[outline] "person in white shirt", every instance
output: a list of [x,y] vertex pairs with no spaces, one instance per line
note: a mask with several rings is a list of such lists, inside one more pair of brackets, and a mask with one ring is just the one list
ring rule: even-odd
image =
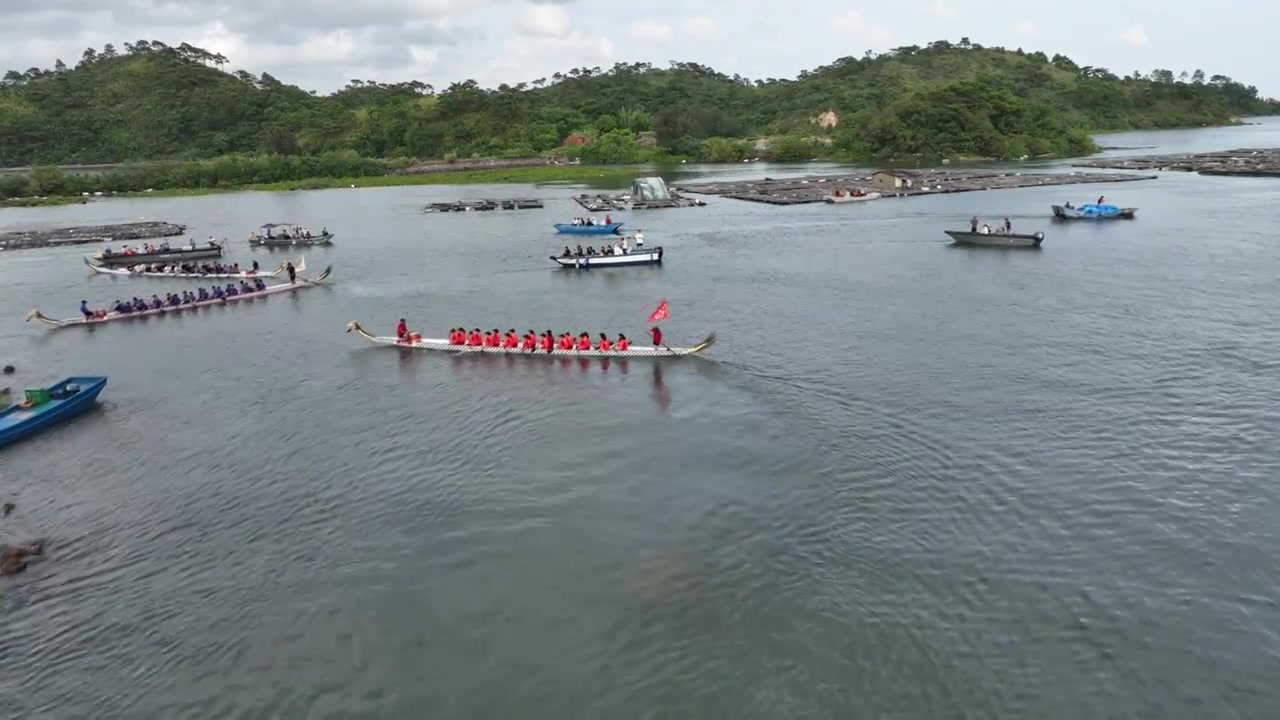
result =
[[643,233],[640,229],[635,234],[635,244],[637,251],[643,250],[644,238]]
[[612,247],[612,255],[623,255],[622,249],[619,244],[615,243]]
[[627,254],[630,250],[629,241],[627,238],[623,238],[621,245],[623,254]]

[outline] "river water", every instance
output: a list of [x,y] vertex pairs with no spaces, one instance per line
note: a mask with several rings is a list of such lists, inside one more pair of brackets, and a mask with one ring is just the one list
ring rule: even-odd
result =
[[[1044,718],[1262,718],[1280,706],[1280,571],[1280,382],[1280,248],[1273,233],[1280,181],[1168,174],[1152,182],[950,195],[848,206],[779,208],[712,198],[706,208],[616,215],[668,249],[664,268],[571,273],[553,270],[547,256],[564,244],[549,225],[577,214],[572,188],[417,187],[117,201],[0,213],[5,227],[165,218],[235,242],[231,259],[269,264],[297,255],[248,250],[244,233],[265,221],[295,221],[336,231],[336,246],[306,252],[309,268],[334,267],[333,286],[190,316],[55,332],[21,320],[30,308],[73,317],[80,302],[185,288],[183,283],[86,276],[82,247],[0,255],[0,361],[19,367],[9,384],[24,388],[76,373],[111,376],[98,410],[0,454],[0,492],[19,509],[0,523],[0,541],[48,536],[50,559],[0,583],[0,703],[11,717]],[[351,319],[388,334],[399,317],[434,336],[455,325],[640,334],[660,299],[670,300],[669,342],[687,344],[716,329],[721,339],[706,359],[631,364],[402,354],[342,332]],[[952,249],[941,232],[976,214],[1048,233],[1040,253]],[[1111,146],[1280,145],[1280,125],[1104,137]],[[1101,195],[1141,210],[1136,222],[1059,226],[1048,223],[1049,204]],[[546,210],[424,216],[428,201],[520,195],[546,197]],[[714,173],[786,172],[757,166]]]

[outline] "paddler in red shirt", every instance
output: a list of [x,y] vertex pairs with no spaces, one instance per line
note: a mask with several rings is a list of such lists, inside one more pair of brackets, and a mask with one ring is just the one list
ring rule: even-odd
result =
[[452,330],[450,338],[451,343],[455,345],[465,345],[467,340],[465,329],[459,327]]
[[577,343],[577,350],[582,351],[588,351],[592,349],[592,343],[589,334],[583,331],[579,337]]
[[479,328],[474,328],[468,339],[468,345],[473,346],[483,346],[483,337]]
[[615,351],[629,351],[630,343],[626,336],[620,333],[618,339],[615,345]]
[[542,337],[541,344],[542,349],[549,353],[553,351],[555,342],[554,337],[551,331],[547,330]]
[[485,335],[485,346],[487,347],[496,348],[501,346],[502,334],[495,328]]
[[652,343],[655,348],[662,346],[663,339],[663,335],[661,330],[657,325],[649,329],[652,339]]
[[529,351],[536,350],[538,343],[538,335],[531,329],[524,337],[522,347],[523,350]]
[[610,351],[612,347],[612,344],[605,333],[600,333],[600,337],[597,348],[599,351],[606,352]]
[[507,349],[518,349],[520,344],[520,338],[517,332],[513,328],[508,331],[503,347]]
[[575,346],[574,337],[569,333],[565,333],[561,339],[560,348],[564,350],[573,350]]
[[407,340],[408,332],[407,321],[402,317],[396,327],[396,334],[398,341],[404,342]]

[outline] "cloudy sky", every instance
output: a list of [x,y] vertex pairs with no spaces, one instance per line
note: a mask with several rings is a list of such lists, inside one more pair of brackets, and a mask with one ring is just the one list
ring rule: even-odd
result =
[[1065,4],[1023,0],[938,0],[775,2],[760,0],[593,0],[115,0],[0,0],[0,70],[51,66],[58,57],[73,65],[87,47],[145,39],[176,45],[185,42],[227,55],[233,69],[270,73],[285,81],[326,93],[354,78],[385,81],[420,80],[441,88],[455,80],[473,78],[487,86],[531,80],[574,67],[641,61],[666,64],[671,59],[697,62],[752,78],[787,77],[845,55],[965,36],[978,43],[1066,53],[1082,65],[1102,65],[1122,74],[1159,68],[1226,74],[1280,97],[1279,50],[1269,35],[1280,20],[1280,4],[1255,0],[1105,2],[1101,0],[1078,0]]

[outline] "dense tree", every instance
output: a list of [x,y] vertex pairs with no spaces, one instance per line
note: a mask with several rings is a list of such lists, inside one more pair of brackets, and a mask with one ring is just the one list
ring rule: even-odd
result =
[[[387,165],[358,159],[500,157],[570,153],[588,162],[623,163],[672,157],[734,162],[760,154],[780,160],[830,156],[852,159],[964,156],[1080,155],[1093,149],[1087,131],[1225,123],[1237,115],[1277,113],[1277,103],[1260,100],[1256,89],[1223,76],[1158,70],[1119,77],[1103,67],[1081,66],[1066,56],[982,47],[963,38],[843,58],[790,79],[747,80],[692,62],[672,62],[664,69],[645,63],[618,63],[609,68],[576,68],[530,82],[485,89],[473,80],[460,80],[439,91],[421,82],[387,83],[355,78],[337,92],[322,96],[283,83],[268,73],[222,72],[227,57],[185,43],[172,47],[154,39],[86,49],[75,68],[9,70],[0,81],[0,165],[212,160],[180,171],[166,164],[175,181],[144,175],[148,186],[186,182],[202,187],[236,182],[290,180],[299,172],[376,173]],[[28,190],[76,189],[78,179],[44,174],[21,180]],[[571,134],[588,139],[583,146],[561,147]],[[819,125],[815,120],[830,110],[837,120]],[[272,157],[266,166],[249,157],[257,153]],[[760,138],[770,138],[767,151],[755,150]],[[144,182],[137,172],[120,186]]]

